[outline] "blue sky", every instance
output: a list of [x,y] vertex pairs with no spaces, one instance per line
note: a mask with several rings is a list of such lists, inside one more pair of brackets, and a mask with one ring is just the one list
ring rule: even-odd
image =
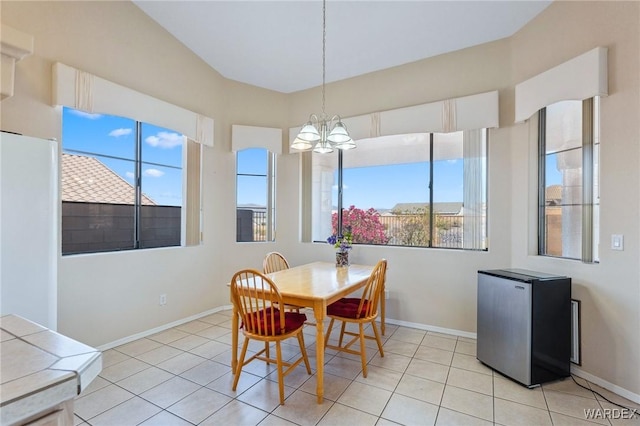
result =
[[[429,203],[429,166],[428,162],[345,169],[343,174],[344,192],[343,206],[347,207],[353,204],[360,208],[366,209],[370,208],[389,209],[398,203]],[[463,193],[462,160],[446,161],[437,161],[434,165],[434,202],[462,202]],[[334,200],[337,200],[337,185],[334,189]]]
[[[64,107],[63,114],[63,127],[62,142],[64,151],[73,150],[94,153],[96,158],[132,185],[134,176],[135,142],[135,121],[130,119],[100,114],[89,114]],[[160,205],[169,205],[180,206],[182,202],[182,171],[175,167],[182,168],[182,136],[176,132],[156,126],[144,123],[142,127],[142,192]]]
[[558,157],[557,153],[552,155],[547,155],[546,157],[545,174],[546,186],[557,184],[562,184],[562,175],[557,165]]
[[[268,164],[267,151],[263,149],[252,148],[239,151],[237,154],[237,173],[243,175],[237,177],[237,205],[248,205],[253,204],[262,206],[266,206],[267,188],[267,181],[266,177]],[[247,175],[264,175],[262,176],[245,176]]]

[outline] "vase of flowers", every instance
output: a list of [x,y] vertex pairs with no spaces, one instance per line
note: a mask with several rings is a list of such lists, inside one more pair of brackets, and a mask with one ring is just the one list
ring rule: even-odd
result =
[[347,251],[337,251],[336,254],[336,267],[348,267],[349,265],[349,252]]
[[350,231],[346,231],[343,235],[332,235],[327,238],[327,242],[332,245],[333,245],[336,250],[336,267],[349,267],[349,251],[351,250],[353,241],[352,240],[352,235]]

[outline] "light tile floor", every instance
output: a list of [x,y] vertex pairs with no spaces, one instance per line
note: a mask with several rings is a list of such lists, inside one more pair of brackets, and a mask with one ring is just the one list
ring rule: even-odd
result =
[[[360,359],[356,356],[328,350],[325,355],[325,403],[316,404],[315,375],[308,375],[302,365],[285,378],[285,406],[279,405],[277,379],[274,367],[257,360],[244,367],[236,393],[231,390],[231,311],[222,311],[130,343],[105,351],[103,371],[75,401],[75,425],[262,425],[489,425],[562,425],[617,424],[640,425],[640,416],[630,419],[586,418],[585,409],[601,414],[616,407],[593,393],[578,386],[570,379],[549,383],[534,389],[528,389],[494,372],[475,359],[475,340],[450,335],[388,325],[384,342],[385,356],[380,358],[374,341],[367,341],[368,377],[362,378]],[[610,399],[636,409],[640,406],[582,379],[577,379],[584,385],[601,393]],[[306,326],[304,335],[312,367],[315,372],[315,326]],[[296,339],[284,345],[285,358],[295,357],[299,350]]]

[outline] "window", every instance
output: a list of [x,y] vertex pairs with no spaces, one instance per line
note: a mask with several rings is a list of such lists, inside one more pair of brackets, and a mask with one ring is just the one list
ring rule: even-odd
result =
[[266,241],[275,241],[275,154],[264,148],[248,148],[237,151],[237,198],[236,202],[237,224],[237,242]]
[[70,254],[174,246],[180,246],[182,235],[183,177],[183,151],[186,146],[182,135],[170,130],[125,118],[101,114],[91,114],[65,107],[63,111],[62,200],[62,254]]
[[582,260],[587,263],[598,261],[599,199],[599,104],[598,97],[581,101],[562,101],[543,108],[538,114],[539,122],[539,230],[538,253],[542,255]]
[[[339,229],[339,210],[342,206],[342,230],[351,229],[355,243],[365,244],[485,250],[487,246],[486,230],[487,130],[481,130],[446,133],[423,133],[389,136],[358,140],[358,149],[330,154],[312,154],[312,209],[314,217],[312,235],[314,241],[323,241]],[[342,173],[342,191],[338,189]]]

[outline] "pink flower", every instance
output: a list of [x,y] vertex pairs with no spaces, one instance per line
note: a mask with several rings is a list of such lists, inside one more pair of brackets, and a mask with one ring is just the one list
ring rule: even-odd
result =
[[[370,244],[386,244],[388,239],[385,233],[384,225],[379,220],[379,214],[375,209],[371,208],[365,211],[352,205],[347,209],[343,209],[343,228],[351,231],[353,243]],[[332,214],[332,225],[335,235],[337,228],[337,213]]]

